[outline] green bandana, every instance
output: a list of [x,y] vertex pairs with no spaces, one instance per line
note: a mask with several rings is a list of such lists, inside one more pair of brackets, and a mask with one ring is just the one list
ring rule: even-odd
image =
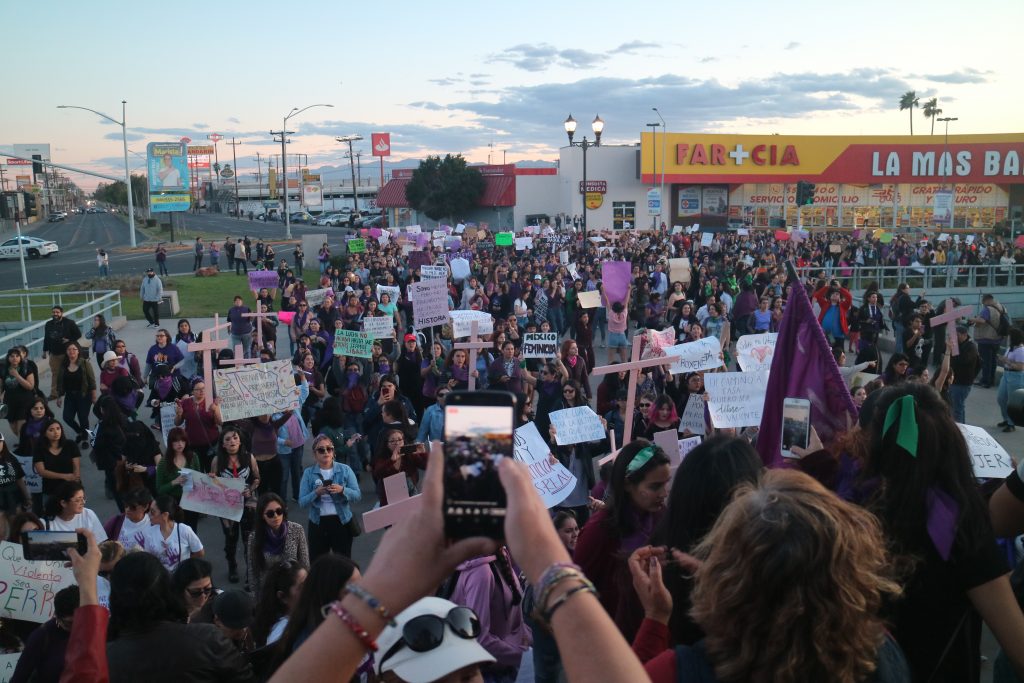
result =
[[884,437],[895,424],[897,429],[896,443],[913,457],[917,457],[919,430],[916,418],[915,402],[912,395],[907,394],[892,403],[886,413],[883,430]]
[[627,475],[634,473],[648,463],[654,455],[655,451],[653,446],[649,446],[639,450],[627,466],[626,471]]

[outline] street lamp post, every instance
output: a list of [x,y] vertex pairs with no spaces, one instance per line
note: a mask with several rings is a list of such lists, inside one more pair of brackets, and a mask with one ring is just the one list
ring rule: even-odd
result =
[[583,239],[587,240],[587,212],[586,201],[587,179],[587,152],[590,147],[600,146],[600,140],[604,125],[603,120],[597,115],[592,123],[592,128],[595,138],[594,142],[588,141],[585,135],[580,142],[574,142],[574,136],[577,126],[577,122],[570,114],[564,123],[564,128],[567,134],[570,146],[581,147],[583,154],[582,164],[583,178],[583,217],[582,221]]
[[337,137],[336,141],[348,144],[349,150],[350,166],[353,189],[353,216],[358,210],[358,192],[355,173],[355,158],[353,152],[353,143],[362,140],[362,136],[356,134]]
[[661,173],[660,183],[661,203],[662,213],[659,213],[659,218],[663,217],[664,208],[666,204],[666,198],[664,194],[665,184],[665,170],[667,146],[667,129],[665,120],[656,106],[651,108],[659,117],[661,124],[663,137],[662,140]]
[[[958,117],[945,117],[936,119],[940,122],[944,122],[945,126],[944,147],[944,157],[949,156],[948,145],[948,126],[950,121],[958,121]],[[950,181],[950,190],[951,194],[950,203],[950,209],[949,228],[952,229],[954,225],[955,201],[955,185]],[[949,164],[947,167],[947,180],[951,180],[953,162],[952,157],[949,157]]]
[[126,133],[126,101],[122,99],[122,120],[118,121],[111,117],[95,110],[85,107],[70,105],[59,105],[58,108],[72,108],[85,110],[98,115],[122,127],[123,152],[125,172],[125,178],[128,207],[128,211],[130,234],[130,246],[135,248],[136,244],[135,222],[130,172],[128,162],[128,151]]
[[[653,123],[647,123],[646,125],[652,129],[652,158],[654,162],[653,167],[656,171],[657,166],[656,161],[656,154],[654,153],[656,142],[656,129],[662,124],[655,122]],[[657,230],[657,222],[661,215],[661,210],[659,205],[659,213],[655,216],[651,216],[653,230]],[[652,179],[652,190],[657,181]],[[662,197],[661,202],[665,201]]]
[[282,152],[282,161],[281,168],[283,176],[284,214],[286,230],[286,239],[292,239],[290,223],[289,199],[287,181],[287,170],[286,153],[287,135],[292,133],[287,130],[287,121],[291,118],[309,109],[316,107],[328,107],[333,108],[333,104],[313,104],[301,109],[297,108],[293,108],[290,113],[283,117],[282,131],[278,132],[270,131],[271,135],[276,135],[280,134],[281,138]]

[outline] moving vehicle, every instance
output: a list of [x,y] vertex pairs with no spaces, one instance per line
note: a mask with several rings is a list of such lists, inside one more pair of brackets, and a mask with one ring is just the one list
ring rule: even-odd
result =
[[[48,257],[57,253],[59,249],[56,242],[41,239],[36,237],[28,236],[21,236],[21,244],[27,258],[33,259],[43,257]],[[15,237],[0,243],[0,259],[13,258],[19,258],[18,238]]]

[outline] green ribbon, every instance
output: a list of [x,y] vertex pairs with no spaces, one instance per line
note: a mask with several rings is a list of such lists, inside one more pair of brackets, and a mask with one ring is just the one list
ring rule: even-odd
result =
[[626,471],[626,475],[634,473],[648,463],[654,455],[655,451],[653,446],[649,446],[639,450],[627,466]]
[[897,429],[896,444],[905,450],[913,457],[917,457],[919,430],[916,418],[916,405],[912,395],[908,394],[892,402],[886,413],[883,429],[883,436],[887,435],[890,429],[895,425]]

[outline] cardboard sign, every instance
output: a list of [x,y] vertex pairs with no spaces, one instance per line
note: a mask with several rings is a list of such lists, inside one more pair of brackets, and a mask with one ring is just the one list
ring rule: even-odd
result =
[[704,412],[705,404],[702,396],[695,394],[691,394],[688,399],[686,406],[682,415],[678,429],[679,433],[684,433],[688,432],[693,435],[704,436],[706,431],[706,424]]
[[680,439],[674,430],[665,430],[654,434],[653,441],[663,449],[670,458],[670,468],[674,470],[680,465],[685,458],[687,454],[702,442],[702,438],[698,436],[689,437]]
[[764,404],[769,372],[739,372],[709,373],[704,376],[706,390],[710,399],[708,405],[713,425],[717,428],[734,428],[760,425]]
[[737,340],[736,345],[738,363],[743,371],[766,371],[770,370],[774,354],[775,345],[778,335],[777,333],[746,334]]
[[448,294],[445,280],[432,279],[409,283],[408,288],[409,295],[413,305],[414,321],[413,328],[422,329],[444,324],[449,321]]
[[245,480],[223,477],[215,478],[203,473],[182,467],[179,474],[186,475],[186,480],[182,487],[183,493],[180,505],[182,509],[223,518],[238,522],[243,514]]
[[606,436],[605,429],[596,413],[588,406],[580,406],[551,412],[549,415],[551,422],[556,428],[556,445],[570,445],[580,443],[603,440]]
[[317,306],[323,303],[327,296],[329,295],[333,296],[333,289],[329,287],[315,290],[307,290],[305,297],[306,301],[310,308]]
[[23,555],[22,546],[2,540],[0,544],[0,616],[39,623],[43,623],[53,617],[53,600],[57,592],[76,583],[70,567],[65,568],[65,561],[25,561]]
[[295,384],[290,360],[285,359],[266,363],[260,363],[214,371],[214,384],[224,422],[251,417],[299,409],[299,387]]
[[696,341],[669,346],[664,349],[665,355],[671,357],[672,363],[669,371],[673,374],[680,374],[690,372],[715,369],[723,365],[720,355],[722,350],[719,340],[714,337],[707,337]]
[[29,492],[33,494],[42,492],[42,477],[35,471],[32,460],[32,456],[25,456],[15,455],[24,472],[25,477],[25,482]]
[[702,443],[702,438],[698,436],[694,436],[678,440],[678,444],[681,460],[686,458],[687,454]]
[[167,446],[167,436],[170,430],[175,427],[175,403],[161,405],[159,410],[161,431],[161,439],[165,449]]
[[1004,478],[1010,474],[1014,468],[1010,457],[1006,450],[983,428],[957,423],[967,443],[975,477],[981,479]]
[[588,309],[603,307],[600,292],[595,290],[593,291],[580,291],[577,295],[577,300],[581,308]]
[[566,251],[561,251],[558,253],[559,261],[559,265],[569,265],[569,253]]
[[700,247],[711,247],[714,237],[713,233],[706,233],[701,233]]
[[22,653],[15,653],[0,655],[0,683],[9,683],[12,679],[19,659]]
[[278,275],[276,271],[248,271],[249,289],[258,292],[261,288],[276,289],[279,281]]
[[533,248],[533,236],[526,236],[522,237],[514,237],[515,247],[516,251],[521,251],[531,249]]
[[379,339],[389,339],[394,337],[395,332],[394,319],[389,316],[373,316],[371,317],[364,317],[362,323],[362,331],[370,340]]
[[420,267],[420,274],[423,279],[431,279],[435,278],[447,280],[449,273],[448,265],[424,265]]
[[333,355],[338,356],[346,356],[364,358],[372,358],[372,350],[374,338],[364,332],[360,332],[344,329],[336,329],[334,338],[333,349]]
[[578,479],[558,461],[553,462],[547,442],[542,438],[533,422],[529,422],[514,431],[514,457],[528,466],[534,486],[547,508],[559,505],[574,489]]
[[376,287],[376,295],[378,302],[382,302],[382,294],[389,294],[391,304],[399,301],[401,291],[399,286],[390,286],[378,284]]
[[669,260],[669,271],[668,275],[671,282],[679,281],[685,284],[689,283],[691,279],[691,268],[689,258],[673,258]]
[[472,322],[476,321],[478,324],[477,334],[482,335],[493,334],[493,327],[494,323],[492,315],[486,311],[468,310],[453,310],[448,312],[452,320],[453,336],[455,338],[470,337],[471,333]]
[[553,332],[551,333],[528,333],[524,334],[521,352],[524,359],[535,358],[540,358],[545,359],[557,356],[559,349],[558,334]]

